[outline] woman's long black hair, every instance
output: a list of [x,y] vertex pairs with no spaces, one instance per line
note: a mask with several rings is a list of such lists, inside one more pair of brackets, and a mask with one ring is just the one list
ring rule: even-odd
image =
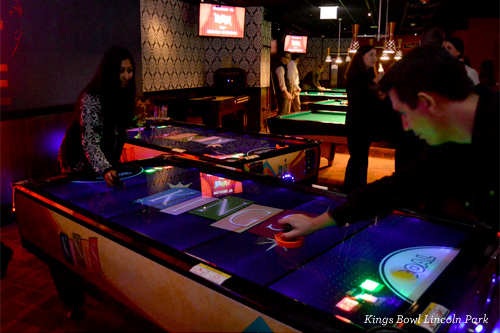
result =
[[[84,94],[88,93],[94,96],[99,95],[100,98],[105,127],[112,124],[113,126],[126,127],[130,125],[134,116],[136,91],[136,85],[135,81],[136,69],[135,63],[132,54],[126,48],[119,46],[113,46],[106,51],[95,75],[78,97],[75,110],[79,121],[80,115],[81,99]],[[129,59],[133,69],[133,77],[125,88],[120,87],[120,69],[122,61]]]
[[[367,71],[366,66],[362,57],[376,47],[372,45],[362,45],[357,51],[353,57],[346,71],[345,78],[348,80],[359,75],[361,73],[365,74]],[[373,78],[375,78],[375,73],[376,68],[373,68],[373,74]],[[371,73],[372,71],[370,71],[370,75]]]

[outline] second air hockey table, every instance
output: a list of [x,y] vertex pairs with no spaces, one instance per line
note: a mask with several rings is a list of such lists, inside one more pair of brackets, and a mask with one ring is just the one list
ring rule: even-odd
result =
[[[281,180],[198,163],[172,155],[128,163],[119,170],[124,185],[109,188],[102,179],[73,174],[36,183],[29,181],[17,183],[14,188],[16,212],[23,246],[42,258],[50,258],[75,273],[109,293],[167,331],[327,331],[360,332],[385,328],[404,332],[453,330],[455,324],[462,331],[472,325],[472,318],[486,318],[488,302],[498,291],[497,261],[491,259],[499,245],[495,232],[479,230],[469,225],[399,212],[339,228],[329,228],[307,236],[300,246],[284,247],[276,236],[282,230],[277,221],[282,217],[296,212],[316,216],[341,203],[345,199],[329,192],[293,184],[285,186]],[[475,286],[486,277],[490,286],[480,306],[467,308],[469,294],[477,303],[480,298]],[[498,316],[483,325],[492,330]],[[73,292],[80,290],[81,286],[75,283],[71,288]]]
[[297,182],[311,183],[316,182],[319,170],[320,141],[288,137],[288,138],[276,135],[226,129],[222,128],[181,122],[171,120],[153,123],[146,127],[130,129],[127,132],[127,139],[122,156],[122,160],[127,161],[153,157],[163,153],[171,153],[180,155],[184,157],[254,173],[280,178],[287,178]]

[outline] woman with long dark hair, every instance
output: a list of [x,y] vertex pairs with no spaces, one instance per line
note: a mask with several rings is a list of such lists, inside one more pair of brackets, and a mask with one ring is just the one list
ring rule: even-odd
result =
[[371,45],[364,45],[358,49],[351,62],[346,72],[346,91],[348,98],[348,109],[346,117],[347,140],[350,157],[347,165],[343,189],[343,193],[349,193],[355,189],[367,183],[367,174],[369,150],[373,137],[374,125],[376,110],[380,107],[381,101],[378,92],[378,83],[382,77],[382,73],[377,75],[376,70],[377,53],[375,47]]
[[135,106],[135,65],[132,54],[125,48],[118,46],[113,46],[105,52],[96,74],[90,82],[80,94],[76,102],[73,121],[67,130],[59,151],[59,162],[63,173],[73,172],[92,173],[102,175],[108,185],[114,185],[121,182],[116,169],[126,137],[126,129],[132,124]]

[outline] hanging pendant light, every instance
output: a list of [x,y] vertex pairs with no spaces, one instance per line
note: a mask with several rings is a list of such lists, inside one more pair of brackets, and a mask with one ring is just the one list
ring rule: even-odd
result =
[[395,60],[399,60],[401,59],[403,54],[402,53],[402,48],[401,50],[402,43],[402,39],[398,39],[398,45],[396,53],[394,57]]
[[385,50],[387,53],[395,53],[396,51],[396,47],[395,42],[393,38],[395,26],[395,22],[389,22],[388,24],[388,28],[389,40],[388,40],[386,45]]
[[389,60],[389,52],[385,51],[387,50],[387,45],[388,27],[388,14],[389,4],[389,0],[387,0],[386,13],[386,22],[384,40],[384,47],[380,60]]
[[379,63],[378,69],[378,73],[384,73],[384,69],[383,68],[382,63]]
[[347,55],[345,59],[345,62],[350,62],[351,60],[350,56],[351,50],[349,49],[347,53]]
[[386,47],[387,41],[384,41],[384,49],[380,58],[380,60],[388,60],[390,59],[389,56],[388,52],[386,52]]
[[327,48],[327,56],[325,60],[325,62],[331,62],[332,60],[330,53],[330,48]]
[[[357,41],[357,37],[359,29],[359,24],[353,24],[352,27],[352,40],[349,48],[349,52],[347,53],[356,53],[359,48],[359,42]],[[346,60],[347,62],[347,59]]]
[[341,18],[339,18],[339,28],[338,45],[338,50],[337,57],[335,61],[337,63],[342,63],[342,58],[340,56],[340,45],[341,29]]

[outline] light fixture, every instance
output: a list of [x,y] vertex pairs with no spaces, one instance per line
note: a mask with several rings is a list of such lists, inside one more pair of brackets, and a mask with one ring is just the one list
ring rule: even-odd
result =
[[402,39],[398,39],[398,45],[396,53],[394,57],[395,60],[399,60],[401,59],[403,54],[402,53],[402,48],[401,50],[402,43]]
[[380,60],[388,60],[390,59],[388,54],[386,50],[386,47],[387,41],[384,41],[384,49],[380,58]]
[[352,27],[352,40],[349,48],[349,52],[347,53],[356,53],[359,48],[359,42],[357,41],[357,37],[359,29],[359,24],[353,24]]
[[342,58],[340,56],[340,46],[341,30],[341,18],[339,18],[339,28],[338,45],[338,50],[337,57],[335,61],[337,63],[342,63]]
[[349,55],[350,49],[349,52],[348,51],[347,55],[345,59],[345,62],[350,62],[351,61],[350,54]]
[[384,73],[384,69],[383,68],[382,63],[379,63],[378,69],[378,73]]
[[325,62],[331,62],[332,60],[330,53],[330,48],[327,48],[327,56],[325,60]]
[[388,24],[388,28],[389,40],[388,40],[386,45],[385,50],[387,53],[395,53],[396,51],[396,47],[395,42],[393,38],[395,26],[395,22],[389,22]]
[[320,18],[321,20],[326,19],[337,19],[337,12],[338,6],[320,6]]

